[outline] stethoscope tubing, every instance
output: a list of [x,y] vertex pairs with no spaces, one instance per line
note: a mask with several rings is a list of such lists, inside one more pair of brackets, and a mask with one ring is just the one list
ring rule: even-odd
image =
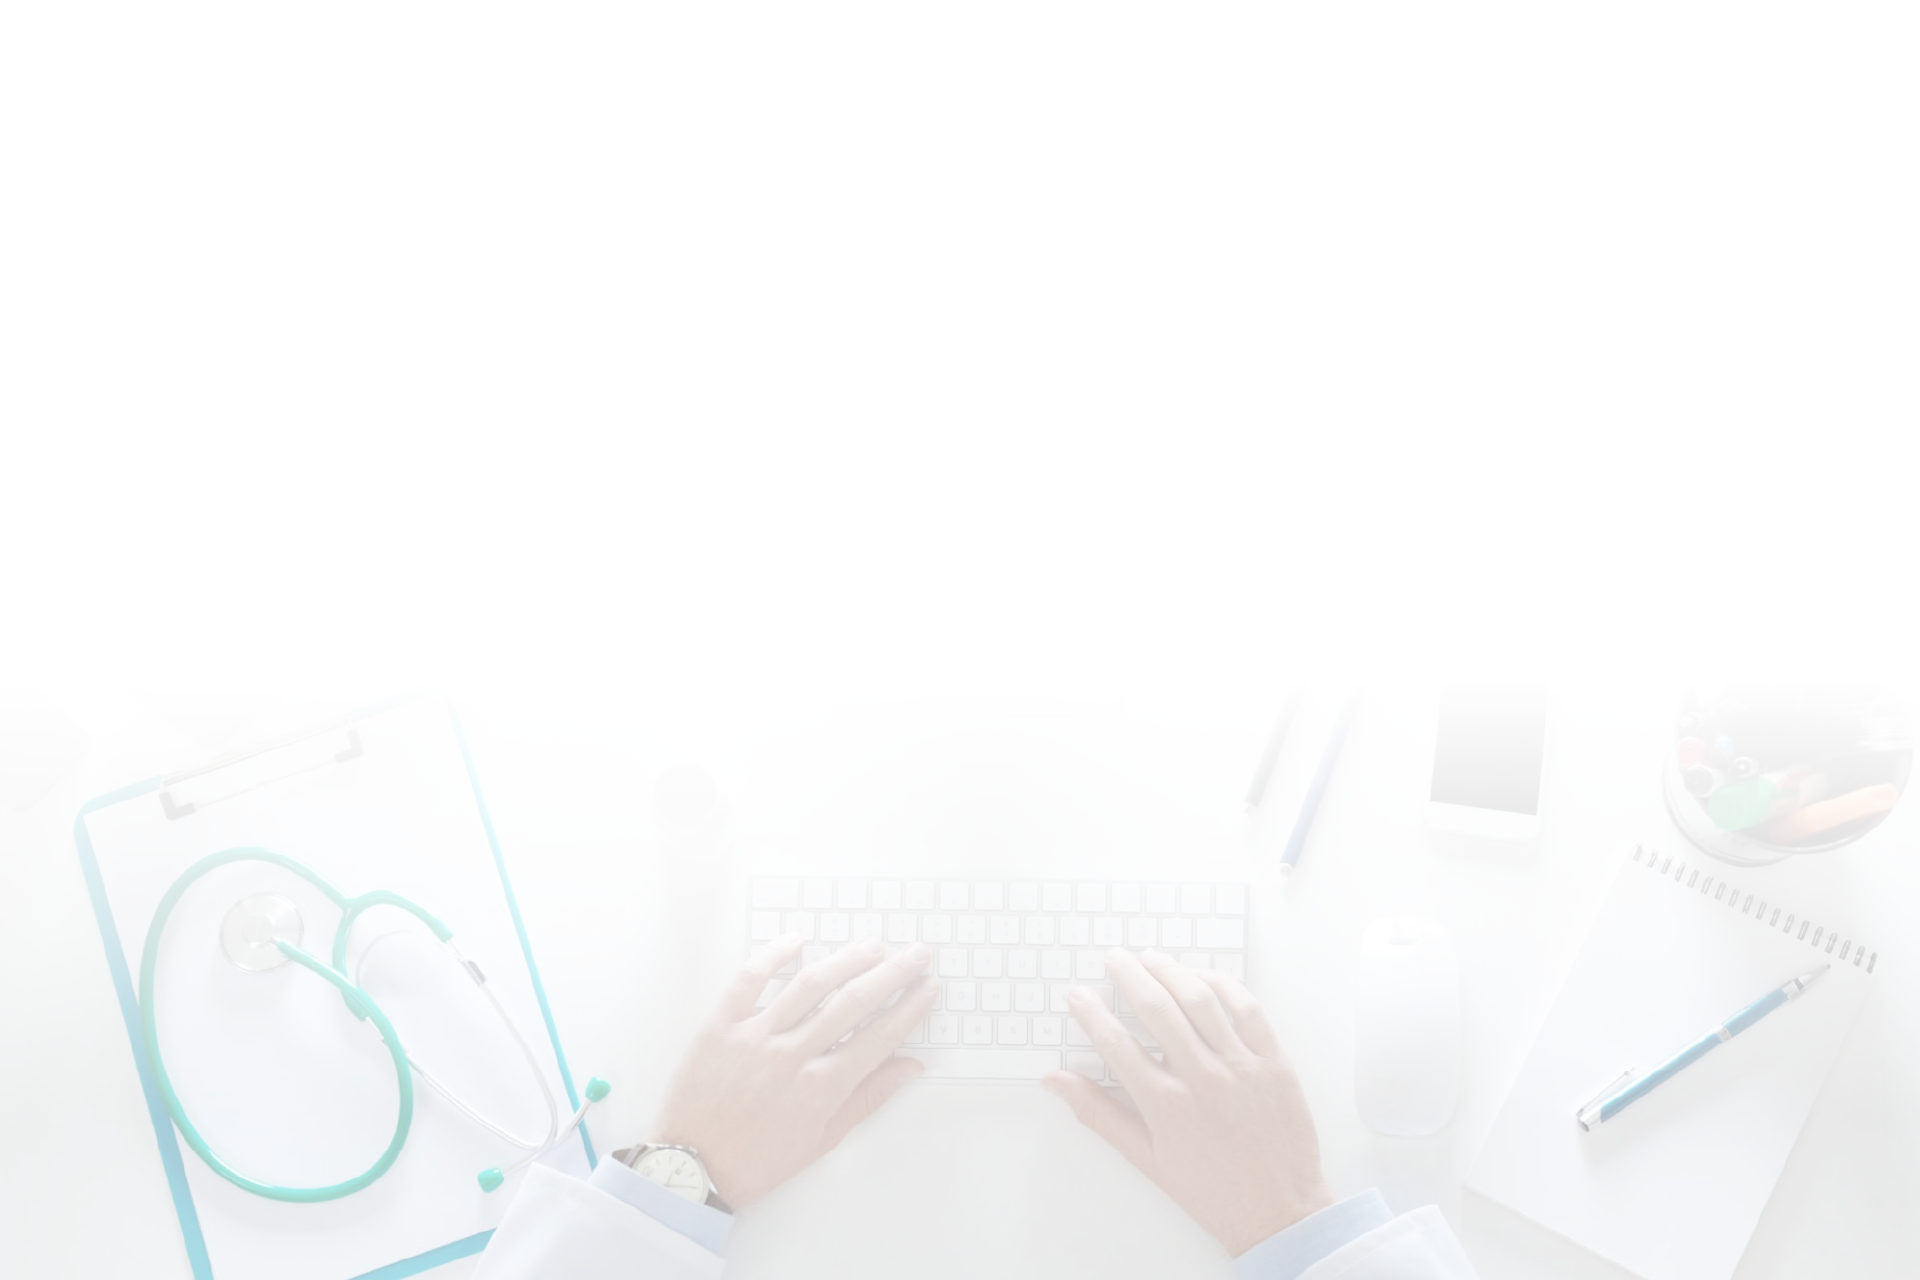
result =
[[[177,878],[158,903],[143,946],[139,995],[142,1037],[148,1061],[169,1113],[189,1147],[219,1175],[248,1192],[280,1201],[308,1203],[338,1199],[363,1189],[383,1175],[396,1160],[410,1131],[415,1105],[414,1072],[469,1120],[531,1154],[509,1168],[516,1168],[552,1147],[561,1131],[557,1104],[532,1050],[477,970],[459,952],[446,925],[404,896],[383,890],[350,897],[297,859],[258,847],[235,847],[201,858]],[[154,992],[159,948],[168,919],[187,890],[209,872],[237,862],[261,862],[278,866],[308,882],[338,906],[343,914],[335,930],[331,965],[281,938],[274,945],[285,956],[335,986],[354,1017],[374,1024],[393,1062],[400,1096],[393,1137],[376,1161],[360,1174],[336,1183],[311,1187],[282,1187],[246,1175],[222,1159],[193,1124],[172,1082],[160,1050]],[[513,1037],[544,1095],[550,1127],[543,1143],[529,1143],[487,1120],[409,1057],[393,1025],[378,1003],[344,971],[347,938],[361,914],[376,906],[393,906],[418,918],[468,971]]]

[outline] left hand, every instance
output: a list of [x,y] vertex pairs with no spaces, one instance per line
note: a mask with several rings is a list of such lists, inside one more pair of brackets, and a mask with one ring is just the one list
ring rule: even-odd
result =
[[830,1149],[922,1068],[917,1060],[891,1056],[914,1025],[927,1016],[937,988],[923,974],[931,953],[919,942],[889,958],[876,938],[853,943],[802,969],[762,1011],[755,1004],[771,977],[800,951],[802,939],[789,934],[763,947],[741,967],[680,1065],[649,1140],[697,1149],[720,1196],[736,1209],[755,1201]]

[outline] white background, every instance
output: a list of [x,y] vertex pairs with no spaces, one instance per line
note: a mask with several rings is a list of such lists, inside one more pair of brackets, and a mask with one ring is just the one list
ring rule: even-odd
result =
[[[0,684],[42,689],[94,729],[103,786],[146,753],[189,757],[265,705],[350,704],[426,684],[482,705],[546,708],[515,721],[739,727],[735,739],[820,704],[936,699],[1181,704],[1266,718],[1290,679],[1540,670],[1585,687],[1635,689],[1653,706],[1691,676],[1905,674],[1915,643],[1911,445],[1920,271],[1915,18],[1905,5],[1323,6],[975,5],[940,13],[893,6],[580,7],[346,6],[299,14],[242,6],[29,3],[0,13]],[[9,901],[39,904],[78,892],[63,836],[8,832],[1,871]],[[568,782],[503,784],[570,801],[633,783],[560,729],[538,735]],[[85,1015],[10,964],[7,1003],[66,1031]],[[87,1220],[83,1198],[35,1196],[25,1215],[63,1229]],[[140,1204],[149,1232],[85,1237],[87,1249],[172,1238],[163,1205]]]

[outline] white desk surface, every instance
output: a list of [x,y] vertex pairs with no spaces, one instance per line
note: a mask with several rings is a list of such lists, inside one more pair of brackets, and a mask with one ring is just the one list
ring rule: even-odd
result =
[[[1242,815],[1240,797],[1267,730],[1271,708],[912,707],[666,725],[637,711],[464,704],[462,714],[574,1072],[608,1076],[617,1088],[593,1126],[601,1149],[642,1135],[691,1022],[740,950],[744,877],[760,872],[1247,878],[1256,888],[1251,983],[1272,1012],[1305,1079],[1336,1194],[1378,1185],[1397,1210],[1437,1202],[1487,1280],[1624,1275],[1462,1190],[1462,1178],[1575,952],[1617,858],[1637,838],[1678,846],[1660,814],[1652,780],[1670,700],[1561,692],[1543,837],[1528,849],[1441,841],[1419,823],[1434,704],[1417,689],[1373,689],[1364,701],[1297,876],[1283,889],[1273,871],[1283,833]],[[1230,1275],[1224,1253],[1037,1087],[914,1085],[830,1156],[740,1219],[729,1276]],[[11,1156],[0,1176],[0,1273],[184,1277],[185,1257],[72,846],[72,814],[85,798],[212,752],[138,727],[99,745],[55,793],[25,813],[0,813],[10,926],[0,937],[10,1029],[0,1084],[13,1103]],[[1920,897],[1919,817],[1910,804],[1872,842],[1831,861],[1758,873],[1783,885],[1843,879],[1856,931],[1886,940],[1878,991],[1855,1028],[1737,1275],[1741,1278],[1909,1275],[1920,1181],[1920,1033],[1914,957],[1903,954]],[[1434,914],[1456,933],[1467,1037],[1463,1093],[1452,1125],[1429,1140],[1383,1140],[1362,1127],[1351,1103],[1351,985],[1359,933],[1370,918],[1397,910]],[[651,812],[652,782],[668,762],[697,761],[718,779],[731,811],[719,852],[673,854]]]

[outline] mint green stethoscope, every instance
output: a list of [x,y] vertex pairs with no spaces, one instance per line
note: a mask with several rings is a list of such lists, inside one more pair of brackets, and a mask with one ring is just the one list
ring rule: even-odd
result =
[[[139,996],[144,1044],[153,1073],[173,1120],[186,1142],[215,1172],[248,1192],[279,1201],[307,1203],[338,1199],[364,1189],[387,1172],[403,1148],[413,1120],[415,1074],[469,1120],[527,1153],[507,1166],[490,1168],[477,1175],[482,1190],[494,1191],[509,1174],[545,1154],[582,1123],[588,1110],[610,1092],[610,1085],[596,1077],[587,1082],[584,1101],[563,1127],[556,1099],[536,1056],[489,986],[480,968],[457,949],[448,926],[410,900],[384,889],[349,898],[319,874],[290,857],[260,848],[240,847],[209,855],[187,869],[169,888],[157,907],[143,947]],[[356,1018],[374,1023],[391,1057],[399,1090],[399,1111],[392,1137],[380,1157],[362,1173],[335,1184],[312,1187],[282,1187],[248,1176],[222,1160],[191,1121],[170,1079],[159,1048],[154,993],[159,947],[167,921],[185,892],[209,871],[241,861],[276,865],[307,881],[340,908],[342,916],[334,932],[330,965],[299,947],[304,928],[295,905],[280,895],[265,893],[244,898],[229,911],[221,927],[221,945],[229,961],[249,972],[263,972],[292,960],[335,987]],[[548,1117],[548,1132],[538,1142],[519,1137],[479,1113],[408,1056],[389,1017],[343,966],[349,934],[364,911],[387,905],[411,914],[429,929],[480,989],[515,1042],[543,1094]],[[376,939],[361,956],[359,968],[384,937]]]

